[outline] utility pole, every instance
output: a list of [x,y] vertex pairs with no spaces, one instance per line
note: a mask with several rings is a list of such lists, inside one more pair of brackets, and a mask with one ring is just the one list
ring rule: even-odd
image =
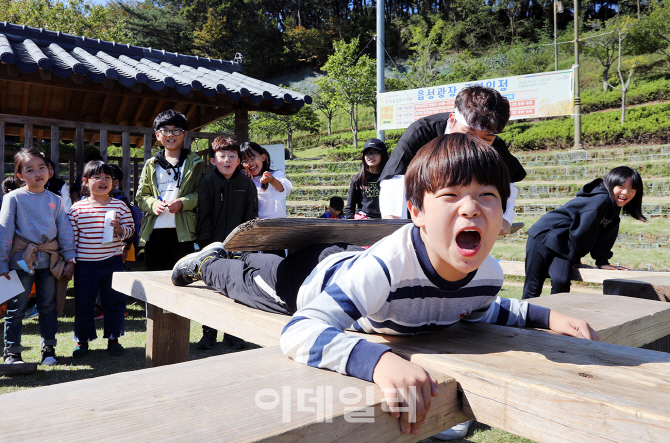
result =
[[[380,109],[379,102],[379,94],[385,92],[384,81],[384,70],[385,62],[384,39],[385,32],[384,15],[384,0],[377,0],[376,21],[376,55],[377,63],[376,67],[377,71],[377,108]],[[380,130],[381,116],[379,110],[377,113],[377,138],[382,141],[385,141],[385,131]]]
[[554,49],[555,67],[555,71],[558,71],[558,59],[557,38],[557,0],[554,0],[553,5],[554,11]]
[[574,41],[575,61],[573,66],[574,70],[574,141],[573,150],[584,150],[581,138],[581,106],[579,80],[579,4],[578,0],[574,0]]

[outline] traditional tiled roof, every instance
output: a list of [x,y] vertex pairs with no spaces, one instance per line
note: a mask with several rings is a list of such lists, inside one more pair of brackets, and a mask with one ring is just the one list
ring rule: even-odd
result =
[[232,100],[247,100],[257,104],[265,101],[281,107],[287,104],[300,108],[306,103],[310,104],[312,100],[310,96],[283,88],[243,75],[241,65],[235,62],[167,52],[160,50],[110,42],[4,22],[0,22],[0,63],[14,65],[23,73],[33,73],[40,69],[51,72],[59,77],[68,78],[76,74],[83,76],[94,82],[99,83],[109,79],[129,88],[141,83],[157,92],[169,87],[184,95],[196,90],[209,97],[223,95]]

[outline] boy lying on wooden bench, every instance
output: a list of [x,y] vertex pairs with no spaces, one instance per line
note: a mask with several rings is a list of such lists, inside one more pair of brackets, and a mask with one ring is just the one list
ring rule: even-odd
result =
[[[561,334],[598,340],[598,335],[586,322],[518,300],[497,297],[503,282],[503,273],[497,261],[489,255],[502,225],[502,214],[510,192],[508,171],[497,152],[477,138],[462,133],[439,136],[421,149],[408,168],[405,186],[413,224],[409,224],[365,250],[344,252],[323,257],[324,245],[301,250],[283,260],[267,254],[246,254],[239,260],[220,260],[229,254],[218,244],[179,260],[171,277],[175,285],[185,285],[200,279],[229,297],[258,309],[294,315],[283,330],[280,345],[286,355],[298,362],[375,382],[383,391],[392,415],[399,419],[402,432],[417,434],[431,404],[431,396],[437,396],[436,381],[423,368],[392,353],[389,348],[343,332],[349,328],[368,333],[409,334],[442,330],[462,319],[506,325],[548,328]],[[414,387],[417,396],[407,395]],[[300,273],[300,259],[305,269]]]

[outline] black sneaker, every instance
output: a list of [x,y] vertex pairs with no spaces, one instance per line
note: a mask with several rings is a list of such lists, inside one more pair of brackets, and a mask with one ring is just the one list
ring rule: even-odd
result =
[[197,343],[196,348],[199,349],[209,349],[213,348],[214,344],[216,343],[217,335],[217,330],[209,328],[210,329],[203,329],[203,335],[199,342]]
[[6,353],[8,354],[4,354],[4,364],[23,364],[24,362],[21,357],[21,353],[13,354],[15,353]]
[[233,349],[244,349],[246,346],[246,341],[238,337],[225,333],[224,332],[224,336],[223,340]]
[[216,242],[209,245],[202,250],[188,255],[179,260],[174,266],[171,278],[172,282],[175,286],[184,286],[203,279],[201,273],[203,264],[208,260],[216,258],[227,258],[227,252],[223,247],[223,243]]
[[41,364],[46,366],[53,365],[58,363],[58,359],[56,357],[54,346],[48,345],[43,345],[41,353],[42,357],[42,360]]

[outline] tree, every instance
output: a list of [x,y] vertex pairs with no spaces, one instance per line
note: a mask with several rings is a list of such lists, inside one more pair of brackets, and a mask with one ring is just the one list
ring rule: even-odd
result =
[[[643,58],[639,57],[636,57],[626,62],[623,70],[622,69],[622,42],[627,36],[631,29],[635,27],[637,20],[629,18],[622,21],[616,31],[618,42],[618,68],[617,70],[620,82],[620,88],[607,83],[612,88],[618,89],[622,92],[621,105],[621,125],[624,125],[625,121],[625,117],[626,95],[629,88],[631,79],[637,66],[641,64]],[[628,78],[624,81],[624,70],[628,70]]]
[[666,1],[659,2],[649,2],[648,16],[643,18],[629,33],[629,45],[633,53],[640,54],[651,52],[656,52],[662,55],[670,62],[670,52],[668,48],[670,45],[670,2]]
[[595,26],[595,32],[587,34],[583,37],[582,48],[586,57],[599,61],[603,67],[602,78],[603,91],[606,91],[608,87],[608,77],[609,71],[612,65],[619,57],[620,50],[618,29],[621,25],[621,20],[612,19],[602,27],[597,24]]
[[320,129],[320,123],[314,109],[309,105],[304,105],[297,114],[289,115],[281,115],[269,113],[261,113],[258,117],[258,121],[252,126],[254,131],[259,133],[267,138],[268,142],[276,135],[286,135],[288,145],[290,153],[290,158],[294,159],[292,137],[295,131],[307,131],[311,133],[317,133]]
[[330,85],[327,77],[320,77],[315,80],[315,84],[317,85],[317,90],[312,95],[313,103],[312,105],[314,109],[320,112],[327,118],[328,124],[328,135],[332,135],[332,120],[335,115],[341,108],[341,103],[335,99],[334,88]]
[[327,73],[328,82],[332,87],[333,98],[349,109],[350,125],[354,138],[354,145],[358,147],[358,105],[363,104],[373,104],[376,100],[376,85],[375,62],[366,55],[357,56],[359,42],[357,37],[349,43],[342,41],[333,42],[335,53],[329,57],[322,69]]
[[100,5],[95,5],[85,0],[69,0],[65,1],[47,0],[0,0],[0,8],[3,12],[3,20],[13,23],[67,33],[72,35],[103,39],[108,41],[127,42],[128,40],[124,33],[125,20],[115,13],[115,6],[107,7]]

